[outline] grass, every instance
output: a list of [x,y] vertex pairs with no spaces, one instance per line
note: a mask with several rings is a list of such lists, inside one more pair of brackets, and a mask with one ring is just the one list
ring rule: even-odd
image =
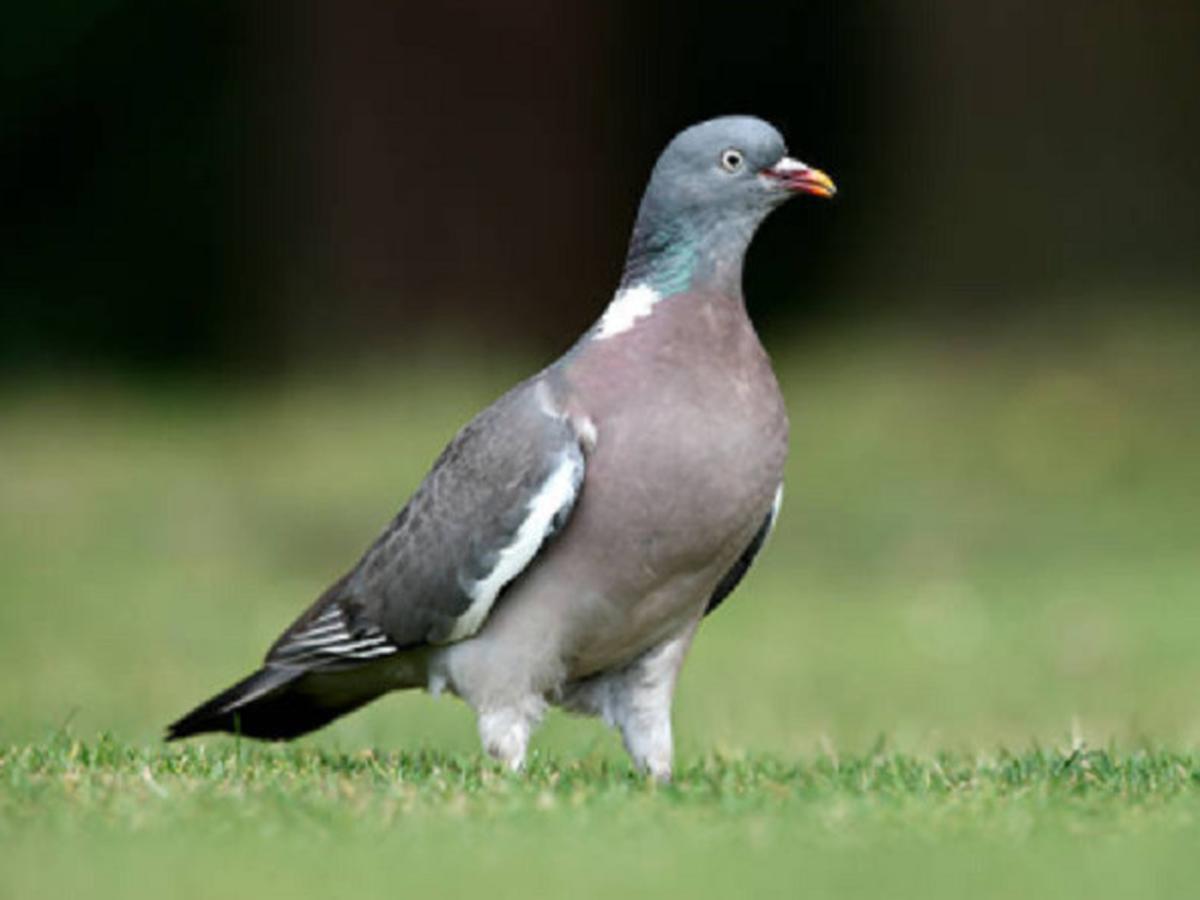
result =
[[530,772],[513,779],[479,758],[471,715],[455,702],[410,694],[391,698],[287,748],[215,739],[165,749],[157,740],[163,723],[248,670],[283,624],[358,555],[463,419],[532,365],[443,354],[400,367],[367,367],[250,388],[57,378],[0,389],[0,856],[0,897],[460,895],[464,894],[928,896],[1185,896],[1193,892],[1200,772],[1200,515],[1194,495],[1200,472],[1200,326],[1151,308],[1135,318],[1029,319],[1020,327],[969,339],[857,332],[774,350],[793,415],[793,453],[783,518],[760,564],[700,634],[679,688],[677,781],[659,788],[630,772],[615,738],[595,724],[553,715],[537,738]]
[[[288,890],[303,895],[396,889],[451,896],[482,887],[499,896],[569,893],[574,896],[704,894],[794,895],[808,889],[838,895],[854,889],[903,891],[889,876],[913,880],[927,896],[957,884],[974,896],[999,896],[1036,884],[1069,896],[1095,896],[1115,873],[1126,887],[1138,882],[1113,859],[1167,862],[1166,874],[1187,868],[1165,851],[1196,839],[1200,757],[1163,751],[1126,754],[1080,748],[975,757],[942,754],[924,758],[882,751],[853,758],[818,757],[803,761],[764,757],[691,759],[671,786],[658,786],[607,760],[557,761],[537,757],[524,776],[511,777],[475,755],[365,750],[350,754],[312,748],[278,749],[224,743],[217,751],[202,746],[169,751],[103,739],[91,743],[63,737],[0,752],[0,771],[6,787],[0,813],[12,897],[89,893],[251,896]],[[1063,860],[1094,867],[1089,877],[1060,870]],[[851,861],[865,858],[881,871],[862,871]]]
[[498,896],[661,894],[837,895],[862,891],[901,895],[1008,896],[1040,889],[1071,897],[1135,888],[1138,896],[1156,895],[1130,865],[1153,865],[1157,885],[1185,887],[1191,867],[1187,845],[1199,836],[1196,802],[1200,757],[1163,751],[1126,754],[1081,748],[973,757],[948,754],[921,758],[882,750],[854,758],[704,758],[687,761],[671,786],[659,786],[610,761],[534,759],[526,775],[511,777],[473,754],[363,750],[350,754],[308,747],[280,749],[224,744],[171,750],[122,744],[108,737],[87,743],[61,735],[42,743],[0,750],[0,836],[6,849],[5,884],[13,897],[87,895],[256,896],[284,891],[302,896],[404,891],[452,897],[483,888]]

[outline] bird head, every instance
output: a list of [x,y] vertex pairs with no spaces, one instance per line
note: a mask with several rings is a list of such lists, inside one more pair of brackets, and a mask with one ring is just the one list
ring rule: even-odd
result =
[[775,128],[763,120],[746,116],[729,116],[702,122],[681,132],[670,142],[657,161],[647,191],[665,204],[673,204],[679,213],[695,207],[734,213],[759,209],[768,212],[782,202],[800,193],[829,198],[837,192],[833,182],[826,174],[788,156],[783,138]]
[[643,198],[626,267],[625,284],[646,279],[667,293],[693,283],[697,274],[740,273],[741,260],[757,227],[770,212],[789,199],[803,193],[829,199],[837,190],[828,175],[788,156],[782,135],[766,121],[746,116],[729,116],[702,122],[679,133],[659,156]]

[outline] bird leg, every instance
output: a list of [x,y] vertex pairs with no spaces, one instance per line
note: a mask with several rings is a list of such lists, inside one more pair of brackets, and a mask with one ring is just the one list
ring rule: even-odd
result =
[[692,622],[681,632],[648,650],[624,667],[567,686],[558,700],[563,707],[575,712],[599,716],[620,731],[626,749],[636,766],[659,781],[668,782],[672,777],[673,743],[671,708],[677,677],[695,632],[697,622]]

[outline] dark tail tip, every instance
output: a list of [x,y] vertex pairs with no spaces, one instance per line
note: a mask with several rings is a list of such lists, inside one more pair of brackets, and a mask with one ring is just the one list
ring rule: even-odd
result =
[[167,727],[165,740],[172,741],[202,733],[215,732],[238,733],[253,737],[280,738],[295,736],[280,726],[279,715],[263,718],[259,711],[264,705],[278,709],[280,705],[280,692],[286,693],[287,686],[306,673],[302,670],[267,667],[261,669],[200,705]]
[[338,717],[359,707],[396,686],[385,663],[335,671],[268,665],[202,704],[169,726],[164,739],[171,741],[206,732],[224,732],[268,740],[287,740],[317,729]]

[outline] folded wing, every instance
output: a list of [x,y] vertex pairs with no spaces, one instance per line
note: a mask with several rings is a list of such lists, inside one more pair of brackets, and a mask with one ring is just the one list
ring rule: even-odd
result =
[[448,643],[469,638],[480,630],[508,586],[533,564],[539,553],[565,525],[582,488],[586,464],[578,436],[568,420],[556,414],[545,398],[546,386],[531,381],[511,392],[467,425],[446,448],[421,486],[355,568],[300,617],[278,640],[267,655],[268,664],[337,666],[375,660],[418,645]]

